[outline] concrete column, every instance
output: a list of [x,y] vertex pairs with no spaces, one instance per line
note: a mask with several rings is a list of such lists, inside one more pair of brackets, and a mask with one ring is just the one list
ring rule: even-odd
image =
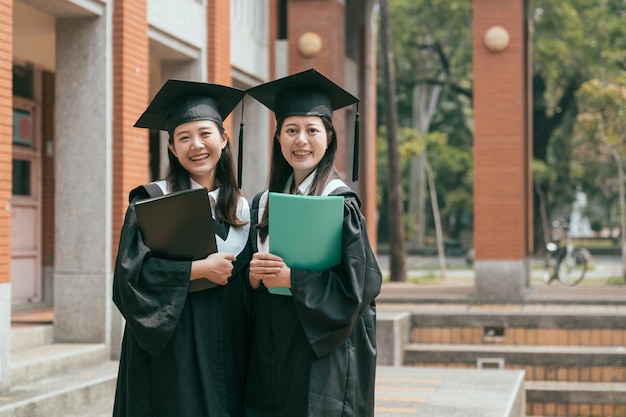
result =
[[[269,111],[261,104],[250,97],[244,97],[244,147],[242,189],[247,199],[251,202],[255,194],[266,188],[266,180],[269,174],[269,163],[275,125],[275,120],[273,114],[269,117]],[[234,123],[234,133],[233,140],[236,145],[238,141],[239,125],[241,119],[239,110],[233,115]]]
[[11,282],[7,283],[0,283],[0,340],[2,341],[0,344],[0,393],[10,386],[10,363],[11,341]]
[[111,9],[108,5],[101,16],[88,18],[65,18],[57,21],[56,124],[56,156],[55,235],[54,308],[56,341],[73,342],[108,343],[111,311],[112,259],[112,96]]

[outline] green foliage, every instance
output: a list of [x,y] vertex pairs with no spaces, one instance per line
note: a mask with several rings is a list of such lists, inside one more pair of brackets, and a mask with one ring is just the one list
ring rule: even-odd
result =
[[[425,150],[436,177],[436,184],[440,208],[444,222],[444,228],[452,237],[456,237],[461,229],[471,227],[470,220],[473,201],[472,196],[472,168],[473,160],[471,152],[449,145],[446,136],[440,132],[431,132],[423,136],[413,128],[401,128],[398,133],[398,138],[401,160],[401,171],[403,182],[403,193],[408,196],[410,185],[410,163],[412,158],[421,155]],[[378,202],[380,218],[387,219],[387,200],[386,193],[388,180],[387,175],[387,168],[385,128],[381,125],[377,137]],[[416,225],[412,223],[410,219],[405,219],[405,230],[409,239],[415,231]],[[379,221],[381,238],[386,238],[386,221]],[[430,209],[430,196],[426,206]]]
[[[626,72],[626,3],[622,0],[536,0],[530,3],[530,34],[532,41],[534,182],[547,195],[549,215],[568,217],[575,187],[580,185],[587,194],[591,205],[600,206],[607,212],[594,213],[593,220],[610,218],[608,207],[614,206],[616,195],[616,176],[614,164],[607,157],[604,145],[624,143],[626,135],[619,136],[605,128],[603,133],[616,138],[603,142],[599,140],[598,129],[582,129],[581,123],[601,123],[597,116],[589,112],[588,105],[598,106],[610,99],[619,100],[618,89],[610,97],[586,97],[583,92],[591,86],[584,82],[597,78],[604,85],[622,85],[615,80]],[[408,200],[410,157],[426,150],[435,176],[439,204],[441,208],[445,232],[448,238],[459,232],[459,225],[471,225],[472,195],[472,147],[473,125],[472,98],[472,0],[391,0],[391,23],[396,75],[398,118],[400,133],[403,186]],[[404,129],[416,127],[413,112],[415,86],[440,86],[441,90],[427,134],[422,138],[414,131]],[[386,144],[383,136],[378,143],[380,225],[386,225]],[[384,100],[378,99],[379,128],[384,129]],[[626,120],[625,114],[616,111],[610,116],[615,123]],[[407,231],[416,228],[407,221]],[[386,231],[380,230],[380,237],[384,241]],[[620,126],[614,125],[611,129],[618,133]],[[430,214],[430,202],[426,202],[427,214]],[[535,235],[541,240],[541,233],[536,228]],[[586,114],[581,121],[579,112]]]
[[626,61],[626,7],[623,0],[566,0],[556,2],[552,0],[535,0],[533,14],[533,71],[545,78],[547,87],[545,97],[551,112],[559,111],[557,103],[568,81],[577,78],[583,81],[592,78],[597,74],[625,69]]
[[[391,0],[391,12],[393,47],[395,62],[399,122],[401,126],[412,127],[413,90],[416,85],[424,84],[433,85],[445,85],[444,89],[454,89],[468,95],[471,91],[471,57],[472,45],[471,18],[472,0],[437,0],[433,1],[419,0]],[[457,111],[460,104],[452,101],[448,107]],[[456,118],[458,122],[463,122],[463,118]]]
[[602,199],[608,212],[608,218],[614,217],[611,213],[617,213],[619,200],[617,197],[619,188],[615,161],[612,152],[617,151],[623,160],[626,153],[626,74],[622,74],[611,81],[602,81],[598,79],[593,79],[585,82],[577,92],[580,111],[576,120],[573,140],[576,151],[575,164],[577,177],[586,178],[592,177],[594,188],[599,191],[596,197]]
[[[410,168],[411,159],[427,149],[429,161],[434,171],[439,204],[446,233],[459,234],[462,227],[471,227],[472,161],[471,153],[472,139],[471,79],[472,51],[472,0],[391,0],[392,35],[396,74],[398,119],[400,125],[398,137],[401,160],[402,183],[407,206],[411,187]],[[416,86],[442,87],[428,134],[422,136],[413,128],[416,124],[413,119],[413,95]],[[387,173],[386,146],[382,106],[384,102],[381,97],[378,110],[380,131],[377,143],[378,148],[378,197],[380,220],[379,237],[383,242],[386,238],[387,213],[386,200]],[[410,216],[405,216],[405,229],[408,239],[417,228]],[[427,216],[432,216],[429,194],[425,203]],[[433,227],[432,218],[429,227]]]
[[548,164],[544,161],[534,159],[532,163],[532,174],[535,182],[542,183],[553,183],[556,178],[556,173],[550,164]]
[[600,146],[605,144],[618,150],[623,150],[626,137],[626,73],[611,82],[605,82],[595,79],[585,82],[577,92],[580,111],[577,118],[576,128],[578,144],[588,141]]

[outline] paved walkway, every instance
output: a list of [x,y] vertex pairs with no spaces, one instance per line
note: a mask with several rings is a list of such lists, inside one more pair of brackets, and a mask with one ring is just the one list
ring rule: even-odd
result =
[[[466,265],[463,257],[446,257],[446,265],[445,278],[442,278],[438,259],[434,257],[409,256],[407,260],[408,278],[407,282],[385,282],[377,303],[422,303],[426,302],[449,303],[472,303],[474,291],[474,270]],[[561,304],[565,303],[590,304],[626,304],[626,285],[619,285],[622,265],[620,256],[595,256],[591,266],[582,282],[574,287],[567,287],[556,281],[547,286],[541,278],[542,267],[541,260],[534,260],[530,285],[524,298],[524,303],[550,303]],[[381,255],[378,260],[384,277],[389,278],[389,256]]]
[[405,417],[410,416],[433,417],[525,417],[524,372],[509,370],[492,370],[407,367],[392,367],[378,366],[377,370],[375,403],[375,417]]

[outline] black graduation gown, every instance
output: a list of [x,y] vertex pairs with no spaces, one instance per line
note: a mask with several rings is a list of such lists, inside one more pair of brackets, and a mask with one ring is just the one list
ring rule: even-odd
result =
[[120,244],[115,266],[113,289],[113,300],[126,321],[122,345],[113,417],[238,417],[242,415],[242,405],[245,380],[248,336],[249,302],[248,266],[251,255],[250,244],[245,244],[242,252],[237,254],[233,274],[227,285],[193,293],[188,293],[191,262],[165,260],[150,256],[150,251],[143,243],[137,227],[134,208],[131,203],[127,211],[120,239]]
[[376,361],[375,300],[381,289],[382,276],[368,239],[364,219],[360,211],[358,197],[344,187],[343,191],[330,194],[345,196],[342,244],[342,263],[338,266],[322,272],[291,269],[291,289],[293,296],[271,295],[264,286],[253,292],[254,318],[251,351],[244,409],[245,417],[336,417],[371,417],[374,413],[374,385]]

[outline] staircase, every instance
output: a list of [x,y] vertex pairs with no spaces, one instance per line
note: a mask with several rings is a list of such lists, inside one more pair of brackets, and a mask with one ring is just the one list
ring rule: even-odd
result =
[[386,346],[381,352],[388,362],[390,357],[405,366],[423,367],[516,369],[525,371],[526,409],[527,416],[626,417],[626,306],[618,305],[565,304],[477,305],[458,303],[385,304],[379,302],[379,329],[383,332],[395,332],[395,346]]
[[111,417],[118,363],[110,360],[105,344],[54,343],[53,324],[12,325],[11,334],[11,386],[8,391],[0,392],[0,417]]

